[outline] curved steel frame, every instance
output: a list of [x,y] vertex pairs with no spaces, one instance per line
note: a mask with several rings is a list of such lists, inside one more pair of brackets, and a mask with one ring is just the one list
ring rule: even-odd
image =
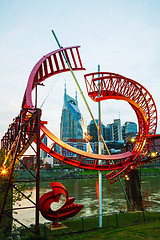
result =
[[[122,177],[129,171],[134,168],[139,164],[144,157],[148,151],[153,141],[154,134],[156,133],[157,123],[157,112],[155,103],[150,93],[142,85],[135,81],[118,74],[106,72],[96,73],[92,73],[84,75],[88,94],[92,100],[98,102],[102,100],[112,99],[121,100],[127,101],[135,112],[138,120],[138,124],[139,128],[138,134],[135,145],[132,151],[132,157],[133,163],[130,169],[125,167],[120,170],[117,172],[113,171],[106,176],[111,180],[123,172]],[[126,159],[126,163],[127,161],[130,159]]]
[[[112,171],[108,176],[109,180],[120,174],[125,175],[131,168],[135,168],[141,162],[148,150],[153,140],[153,136],[156,132],[157,122],[157,110],[153,99],[150,93],[141,85],[135,81],[118,74],[105,72],[98,73],[97,72],[84,75],[88,94],[92,99],[92,100],[97,102],[102,100],[111,99],[123,100],[128,102],[136,113],[138,119],[139,131],[136,143],[132,152],[128,152],[116,155],[101,155],[88,153],[72,147],[63,142],[54,135],[41,123],[41,127],[42,133],[40,147],[49,154],[64,162],[77,167],[96,170],[118,170],[118,172]],[[74,47],[62,48],[52,52],[40,59],[31,72],[28,82],[22,105],[23,108],[34,108],[32,98],[32,91],[39,83],[56,74],[69,71],[69,69],[63,58],[62,51],[64,51],[68,61],[73,70],[85,70],[82,65],[78,49],[79,45]],[[51,149],[41,141],[46,134],[54,143]],[[55,144],[59,145],[63,154],[59,154],[52,149]],[[79,157],[75,159],[68,157],[70,152],[74,153]],[[102,165],[100,165],[98,160],[102,160]],[[98,81],[100,81],[100,88],[98,85]],[[115,163],[110,161],[115,160]]]

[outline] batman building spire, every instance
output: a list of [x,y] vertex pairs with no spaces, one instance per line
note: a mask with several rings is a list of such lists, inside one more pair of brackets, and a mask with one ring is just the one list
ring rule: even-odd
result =
[[77,95],[76,93],[75,99],[68,95],[67,94],[66,85],[65,83],[64,90],[64,101],[61,118],[60,129],[60,136],[61,140],[66,141],[69,139],[82,139],[83,137],[83,132],[82,127],[80,122],[81,118],[81,114],[79,110],[78,105]]

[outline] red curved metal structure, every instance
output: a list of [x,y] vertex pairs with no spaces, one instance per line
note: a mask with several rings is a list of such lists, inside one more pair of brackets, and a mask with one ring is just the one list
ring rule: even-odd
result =
[[80,47],[78,46],[74,46],[72,47],[62,48],[54,51],[46,55],[39,60],[32,70],[28,80],[27,87],[24,96],[22,104],[22,108],[33,108],[32,94],[32,90],[39,84],[41,83],[48,78],[54,75],[65,72],[70,71],[70,70],[65,62],[63,57],[62,52],[64,52],[66,56],[69,63],[73,70],[85,70],[85,68],[83,68],[78,48]]
[[[157,125],[157,113],[154,101],[150,93],[141,85],[135,81],[115,73],[102,72],[100,73],[92,73],[84,75],[88,94],[92,99],[92,100],[97,102],[103,100],[110,99],[123,100],[128,102],[136,113],[138,119],[139,131],[135,146],[131,153],[130,151],[125,153],[113,155],[101,155],[88,153],[72,147],[63,142],[48,130],[44,124],[41,124],[42,133],[40,147],[50,155],[64,162],[77,167],[95,170],[117,170],[112,172],[107,175],[109,180],[119,175],[124,176],[126,173],[139,164],[147,152],[153,140],[153,135],[155,134]],[[69,71],[68,67],[64,61],[62,55],[62,51],[64,51],[68,61],[73,70],[84,70],[78,50],[79,46],[74,46],[76,47],[61,48],[46,55],[40,59],[31,72],[23,100],[22,107],[34,109],[32,98],[32,92],[36,85],[42,82],[53,75],[64,72]],[[46,134],[53,142],[53,146],[49,148],[41,141]],[[60,146],[60,153],[55,152],[53,148],[56,143]],[[77,158],[72,158],[70,153],[74,153]],[[100,165],[98,160],[102,160],[102,165]],[[100,80],[100,85],[97,84]]]
[[[76,215],[83,207],[85,205],[81,204],[74,204],[73,202],[75,201],[75,197],[68,197],[68,193],[65,187],[61,183],[57,182],[51,182],[50,185],[52,189],[53,190],[42,195],[39,201],[39,210],[40,210],[43,217],[48,220],[52,221],[54,226],[57,227],[59,227],[58,220],[64,220],[70,217],[72,217]],[[60,208],[55,211],[51,209],[51,204],[55,202],[57,202],[58,203],[62,194],[65,196],[65,200],[64,204]]]
[[[43,133],[40,140],[41,140],[40,147],[49,154],[54,157],[62,161],[71,165],[83,168],[97,170],[109,170],[120,169],[127,166],[132,164],[132,156],[131,152],[127,152],[119,155],[119,160],[116,155],[109,156],[105,155],[91,154],[72,147],[69,145],[61,141],[54,135],[41,123],[41,129]],[[48,78],[56,74],[69,71],[69,69],[62,57],[62,51],[64,51],[68,61],[73,70],[85,70],[82,65],[78,49],[79,45],[74,47],[62,48],[52,52],[46,55],[40,59],[34,67],[29,77],[27,86],[21,107],[25,108],[34,109],[32,98],[32,92],[37,84],[41,83]],[[53,141],[53,145],[51,148],[42,143],[42,138],[46,135]],[[53,150],[53,146],[56,144],[60,145],[60,151],[65,154],[59,154]],[[66,156],[69,152],[73,152],[78,158],[74,159]],[[111,164],[111,160],[115,159],[118,161],[114,164]],[[99,165],[99,160],[103,160],[103,165]],[[29,114],[23,116],[24,119],[29,116]],[[128,161],[126,162],[126,158]]]
[[[88,93],[92,100],[96,102],[103,100],[112,99],[127,101],[135,112],[138,120],[139,132],[133,150],[125,153],[114,155],[101,155],[88,153],[72,147],[63,142],[47,129],[45,125],[47,122],[41,121],[41,110],[37,108],[37,102],[35,96],[35,103],[33,105],[32,92],[35,88],[37,93],[37,85],[41,84],[48,78],[57,74],[70,71],[70,66],[73,71],[84,70],[79,53],[79,46],[72,46],[74,47],[61,48],[50,53],[41,58],[34,67],[29,77],[26,90],[23,99],[21,112],[9,127],[8,131],[1,140],[1,147],[6,148],[7,158],[11,153],[13,157],[10,174],[0,214],[0,222],[3,213],[7,214],[4,209],[16,161],[17,159],[23,164],[20,158],[34,140],[37,144],[36,157],[37,159],[36,164],[37,170],[35,176],[30,172],[36,181],[36,204],[32,201],[36,207],[35,232],[39,233],[39,184],[40,176],[39,172],[40,166],[40,148],[61,161],[74,166],[86,169],[99,170],[108,170],[112,171],[107,176],[108,180],[114,181],[123,176],[138,165],[144,164],[146,160],[144,158],[152,143],[155,136],[157,124],[157,110],[153,99],[150,93],[140,84],[133,80],[118,74],[106,72],[91,73],[84,76]],[[68,194],[63,185],[58,184],[51,184],[52,192],[43,195],[40,199],[40,207],[42,214],[48,219],[54,221],[60,216],[62,220],[69,216],[75,215],[81,207],[74,207],[74,198],[68,198]],[[61,194],[65,194],[66,202],[62,208],[58,210],[58,214],[52,211],[50,207],[51,203],[59,200]],[[52,147],[49,147],[42,142],[45,135],[49,137],[53,142]],[[59,154],[54,149],[55,144],[59,145]],[[73,211],[67,209],[71,206]],[[64,52],[66,59],[64,59]],[[65,62],[67,58],[68,63]]]
[[[135,112],[138,120],[138,124],[139,128],[137,137],[136,142],[132,151],[132,162],[133,160],[132,166],[125,167],[118,171],[114,171],[108,174],[107,176],[110,180],[116,177],[120,174],[123,176],[129,171],[134,168],[139,164],[144,157],[148,151],[152,143],[155,132],[156,134],[157,122],[157,112],[155,103],[150,93],[142,85],[135,81],[118,74],[107,72],[95,73],[91,73],[84,76],[88,94],[94,102],[98,102],[103,100],[112,99],[127,101]],[[126,162],[131,161],[129,157]]]

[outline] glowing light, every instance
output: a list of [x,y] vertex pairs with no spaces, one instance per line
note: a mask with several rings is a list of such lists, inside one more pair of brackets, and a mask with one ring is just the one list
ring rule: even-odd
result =
[[128,175],[125,175],[125,178],[128,182],[129,178]]
[[6,171],[8,170],[4,169],[1,171],[2,175],[4,175],[8,172]]
[[155,157],[156,156],[156,152],[151,152],[151,157]]
[[133,143],[135,142],[135,138],[132,137],[131,140],[132,144]]

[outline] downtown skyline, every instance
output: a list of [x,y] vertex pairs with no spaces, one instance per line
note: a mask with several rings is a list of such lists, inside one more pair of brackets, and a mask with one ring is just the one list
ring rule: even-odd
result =
[[[69,1],[70,6],[64,1],[46,1],[48,2],[38,1],[39,11],[35,11],[37,6],[36,1],[31,4],[31,1],[24,2],[16,1],[12,2],[6,1],[0,3],[1,11],[0,68],[0,80],[1,84],[0,93],[1,98],[0,119],[0,137],[4,135],[13,119],[19,114],[23,97],[30,72],[34,66],[42,56],[58,48],[58,47],[51,33],[53,28],[60,41],[62,46],[68,46],[81,45],[80,52],[83,65],[87,71],[75,72],[78,80],[95,118],[98,116],[98,107],[87,95],[83,75],[90,72],[96,72],[99,63],[102,71],[114,72],[130,78],[138,82],[148,89],[155,101],[159,118],[160,100],[158,91],[159,81],[159,67],[160,61],[159,57],[160,23],[159,11],[160,5],[159,1],[134,1],[134,3],[130,3],[126,1],[115,1],[115,4],[108,1],[82,1],[82,5],[78,5],[73,1]],[[59,126],[63,101],[63,91],[64,83],[66,82],[69,95],[72,95],[77,89],[70,73],[58,75],[44,82],[45,87],[39,87],[38,108],[44,101],[48,92],[53,88],[42,107],[42,119],[47,120],[49,129],[59,137],[60,130]],[[102,120],[105,125],[120,117],[123,125],[127,121],[131,121],[136,122],[136,117],[132,109],[125,102],[110,101],[102,102]],[[88,124],[91,119],[84,104],[79,91],[78,93],[79,108]],[[62,10],[60,15],[56,12],[55,7]],[[157,133],[160,132],[158,127]]]

